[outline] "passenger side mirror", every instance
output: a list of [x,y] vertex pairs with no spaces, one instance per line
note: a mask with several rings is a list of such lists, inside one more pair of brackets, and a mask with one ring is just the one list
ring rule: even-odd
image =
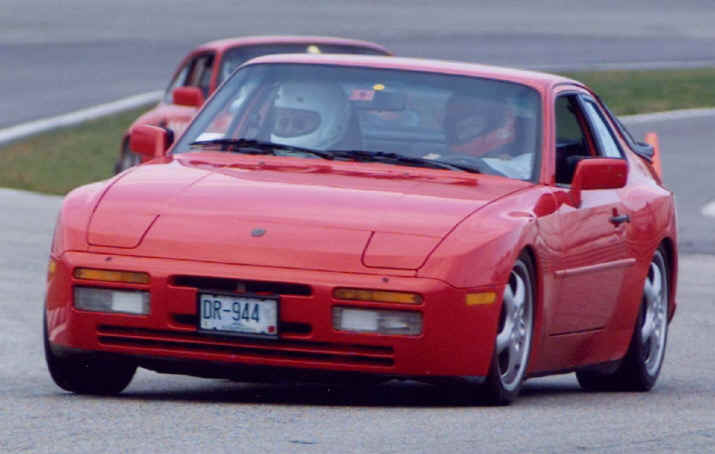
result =
[[147,125],[140,125],[133,127],[130,131],[130,149],[134,152],[150,159],[165,156],[166,152],[173,142],[173,133],[169,130],[160,127]]
[[577,165],[571,187],[571,199],[576,207],[580,206],[581,202],[581,190],[616,189],[624,187],[626,185],[628,173],[628,165],[626,160],[617,158],[592,158],[580,160]]
[[178,87],[173,90],[172,95],[173,103],[182,106],[199,108],[203,105],[205,101],[203,93],[200,88],[193,86],[185,86],[181,87]]

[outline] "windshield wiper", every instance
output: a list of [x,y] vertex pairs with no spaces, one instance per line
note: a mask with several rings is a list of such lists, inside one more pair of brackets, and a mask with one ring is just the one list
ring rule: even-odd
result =
[[454,170],[459,170],[474,173],[482,173],[478,167],[460,163],[452,163],[447,161],[407,156],[401,154],[390,152],[358,150],[318,150],[259,140],[242,138],[219,138],[208,140],[191,142],[192,146],[199,146],[216,145],[230,151],[248,154],[266,154],[277,155],[276,150],[310,154],[324,159],[331,160],[338,158],[360,161],[367,161],[389,163]]
[[335,157],[351,159],[359,161],[369,161],[411,165],[421,167],[428,167],[452,170],[459,170],[474,173],[481,173],[480,169],[474,166],[459,163],[452,163],[447,161],[407,156],[398,153],[377,151],[355,150],[329,150]]
[[216,145],[221,146],[226,150],[247,154],[264,154],[277,155],[276,150],[309,154],[330,160],[334,159],[334,153],[317,150],[266,141],[261,141],[253,139],[239,138],[219,138],[210,140],[198,141],[193,142],[189,145],[195,146]]

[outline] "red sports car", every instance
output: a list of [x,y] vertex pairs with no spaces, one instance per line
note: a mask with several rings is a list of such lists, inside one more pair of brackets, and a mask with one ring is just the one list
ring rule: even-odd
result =
[[[143,124],[161,126],[172,130],[177,137],[181,134],[203,103],[230,74],[244,62],[260,55],[302,52],[377,55],[392,55],[387,49],[375,43],[359,40],[332,37],[310,36],[251,36],[219,40],[206,43],[196,48],[184,58],[175,72],[163,97],[158,105],[138,118],[132,126]],[[122,141],[119,159],[115,165],[115,174],[141,163],[141,156],[132,152],[129,147],[129,135],[128,130]]]
[[592,91],[579,82],[552,75],[470,64],[386,57],[293,54],[264,56],[246,63],[227,80],[175,143],[164,129],[143,124],[132,129],[131,149],[153,160],[110,179],[75,189],[64,200],[51,247],[44,331],[48,368],[59,387],[79,393],[118,393],[128,385],[138,366],[161,372],[250,381],[407,378],[438,383],[454,380],[473,384],[477,394],[498,403],[513,402],[526,378],[574,370],[583,388],[649,390],[655,383],[663,362],[668,328],[676,307],[677,258],[676,223],[673,194],[662,186],[656,137],[648,144],[635,141]]

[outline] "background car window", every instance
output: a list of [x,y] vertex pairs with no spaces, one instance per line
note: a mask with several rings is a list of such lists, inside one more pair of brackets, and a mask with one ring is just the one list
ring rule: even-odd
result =
[[555,169],[556,175],[556,182],[560,184],[570,184],[577,164],[581,160],[592,156],[584,126],[584,117],[579,106],[576,95],[564,95],[557,98],[555,105],[556,137]]
[[178,71],[170,83],[164,95],[163,102],[169,104],[173,103],[173,90],[180,86],[184,86],[188,72],[191,62],[188,62]]
[[205,54],[194,59],[191,64],[191,68],[185,84],[185,86],[195,86],[201,89],[205,97],[209,95],[214,55],[212,54]]
[[591,100],[584,100],[584,106],[591,125],[598,140],[600,147],[600,155],[602,156],[614,158],[622,158],[623,156],[620,149],[613,136],[608,126],[605,122],[597,106]]
[[355,46],[328,44],[294,43],[288,43],[286,44],[267,44],[237,47],[226,52],[222,58],[221,66],[218,83],[228,78],[232,72],[242,64],[250,59],[269,54],[298,53],[324,53],[374,55],[386,55],[385,52],[375,49]]

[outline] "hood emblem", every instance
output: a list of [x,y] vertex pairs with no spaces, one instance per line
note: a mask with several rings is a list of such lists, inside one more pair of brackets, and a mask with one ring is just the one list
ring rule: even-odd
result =
[[261,237],[266,234],[266,230],[262,228],[256,228],[251,231],[251,236],[254,237]]

